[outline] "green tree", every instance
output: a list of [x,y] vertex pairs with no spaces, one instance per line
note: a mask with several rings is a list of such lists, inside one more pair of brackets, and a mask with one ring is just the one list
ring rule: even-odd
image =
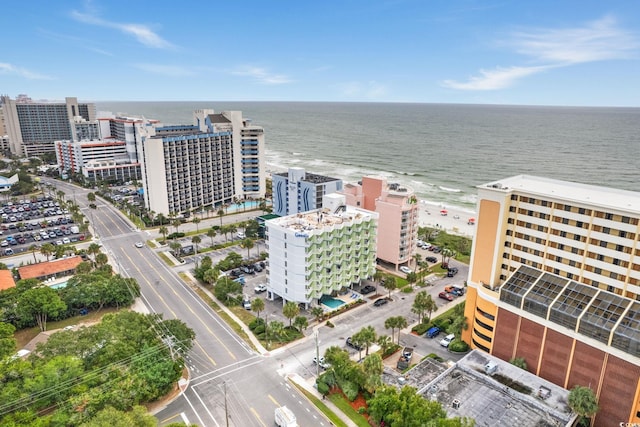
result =
[[80,425],[80,427],[128,427],[132,426],[145,427],[157,427],[157,419],[152,415],[147,413],[146,407],[140,406],[134,406],[131,411],[124,411],[116,409],[111,406],[108,406],[98,412],[88,421]]
[[429,293],[426,297],[425,306],[424,305],[425,310],[427,313],[427,319],[430,320],[431,318],[431,314],[437,310],[438,308],[437,303],[435,302],[430,294]]
[[372,344],[376,342],[377,336],[375,329],[371,325],[363,327],[359,332],[362,344],[364,345],[366,350],[364,355],[369,356],[369,349]]
[[179,242],[173,241],[169,244],[169,246],[172,251],[174,256],[179,259],[180,257],[180,253],[181,245]]
[[50,257],[54,252],[55,248],[51,243],[46,243],[41,246],[40,250],[41,254],[45,256],[47,258],[47,262],[49,261]]
[[254,246],[254,243],[252,239],[250,238],[246,238],[242,241],[241,246],[247,249],[247,259],[250,259],[250,248],[251,250]]
[[397,284],[396,279],[394,276],[387,275],[384,280],[383,287],[388,290],[388,298],[391,299],[391,292],[397,288]]
[[199,231],[199,223],[201,222],[200,218],[196,216],[197,217],[194,217],[192,221],[196,226],[196,232],[198,235]]
[[317,323],[319,323],[321,318],[324,316],[324,310],[319,306],[315,306],[313,307],[312,307],[310,312],[311,314],[314,318]]
[[[209,268],[204,272],[203,279],[205,282],[211,285],[217,282],[218,279],[220,275],[220,271],[216,268]],[[205,259],[211,259],[207,257],[206,257]]]
[[392,347],[393,343],[392,337],[390,337],[386,335],[382,335],[377,338],[377,343],[381,348],[383,354],[384,354]]
[[108,259],[107,255],[101,252],[102,253],[98,253],[95,258],[96,264],[99,268],[108,264]]
[[168,229],[166,226],[162,226],[159,228],[159,232],[162,234],[163,238],[163,241],[166,241],[166,237],[168,233],[169,230]]
[[268,340],[275,338],[282,344],[282,338],[284,334],[284,325],[281,321],[274,320],[268,324],[268,328],[265,329],[265,333],[268,329]]
[[13,325],[8,323],[0,322],[0,360],[1,360],[11,355],[15,352],[16,348],[16,341],[14,337],[15,329]]
[[214,238],[216,237],[217,233],[215,229],[211,228],[207,231],[207,236],[210,237],[211,241],[211,247],[215,246],[214,245]]
[[378,284],[380,284],[383,279],[384,279],[385,275],[381,270],[376,269],[376,270],[373,276],[373,279],[376,284],[376,295],[377,293],[377,288]]
[[289,327],[293,326],[292,325],[292,319],[299,315],[300,311],[298,304],[292,301],[288,301],[284,304],[283,309],[283,315],[290,321]]
[[411,310],[414,313],[418,315],[419,319],[419,323],[421,323],[428,304],[426,299],[431,296],[425,291],[421,291],[416,294]]
[[397,343],[399,344],[400,330],[408,325],[406,318],[402,316],[394,316],[385,320],[385,328],[392,329],[392,340],[393,338],[395,329],[398,329]]
[[[179,227],[183,224],[182,223],[179,219],[174,219],[171,224],[174,228],[175,229],[175,233],[174,235],[176,237],[179,231]],[[176,238],[174,236],[174,241],[175,239]]]
[[583,386],[575,385],[571,390],[568,397],[568,405],[575,413],[582,417],[591,418],[598,412],[599,408],[595,394],[591,388]]
[[41,331],[45,332],[48,317],[56,317],[66,310],[66,304],[61,300],[56,291],[46,286],[27,290],[19,296],[17,309],[23,316],[35,319]]
[[255,312],[257,317],[260,318],[259,316],[261,312],[265,310],[265,304],[263,299],[259,298],[256,298],[252,301],[251,306],[251,310]]
[[363,367],[365,378],[364,388],[369,394],[373,394],[377,388],[382,385],[382,375],[384,367],[383,361],[380,355],[374,352],[373,354],[366,356],[363,362]]
[[415,272],[411,272],[406,275],[406,279],[409,284],[413,287],[413,283],[414,285],[417,281],[418,277],[416,273]]
[[33,244],[29,246],[28,250],[31,251],[34,259],[34,263],[37,263],[36,252],[38,250],[38,246],[35,244]]
[[87,195],[87,198],[89,202],[94,203],[96,201],[96,197],[95,193],[91,192],[90,191]]
[[198,244],[201,243],[201,237],[197,235],[194,235],[191,240],[194,245],[195,249],[195,253],[197,256],[198,252]]
[[225,213],[224,209],[220,208],[217,212],[218,215],[220,220],[220,228],[222,229],[223,226],[222,219],[225,214]]
[[[296,316],[293,322],[294,327],[300,331],[302,333],[304,329],[308,328],[308,321],[307,317],[301,315],[297,315],[299,316]],[[262,301],[262,300],[258,298],[255,300],[259,300]]]
[[96,258],[97,254],[101,253],[101,249],[99,244],[95,243],[91,243],[87,249],[87,254],[91,256],[93,261],[94,265],[96,264]]

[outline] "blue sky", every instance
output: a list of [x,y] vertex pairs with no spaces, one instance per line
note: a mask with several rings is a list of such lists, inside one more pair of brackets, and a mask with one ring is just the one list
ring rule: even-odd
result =
[[3,42],[0,51],[0,93],[14,97],[23,92],[35,99],[60,99],[73,95],[84,101],[130,100],[154,101],[284,101],[391,102],[607,106],[640,106],[640,2],[635,0],[597,1],[414,0],[266,1],[162,1],[132,0],[56,1],[33,0],[3,2]]

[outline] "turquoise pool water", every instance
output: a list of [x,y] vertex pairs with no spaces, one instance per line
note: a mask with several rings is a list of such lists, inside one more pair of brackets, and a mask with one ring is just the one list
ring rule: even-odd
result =
[[67,286],[67,282],[62,282],[54,285],[51,285],[50,288],[55,289],[61,289]]
[[252,200],[248,200],[238,204],[232,204],[227,208],[227,212],[232,212],[254,209],[258,207],[260,202]]
[[333,309],[337,308],[344,304],[346,304],[341,300],[326,296],[323,296],[320,301],[323,304]]

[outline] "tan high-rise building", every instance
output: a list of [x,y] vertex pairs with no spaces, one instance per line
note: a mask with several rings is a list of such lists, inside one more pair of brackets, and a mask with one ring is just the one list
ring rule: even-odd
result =
[[578,385],[591,387],[597,395],[600,408],[594,423],[603,426],[621,422],[640,423],[640,193],[529,176],[515,176],[478,187],[478,223],[472,250],[465,312],[469,328],[463,332],[463,339],[478,348],[506,360],[523,357],[529,371],[568,389]]

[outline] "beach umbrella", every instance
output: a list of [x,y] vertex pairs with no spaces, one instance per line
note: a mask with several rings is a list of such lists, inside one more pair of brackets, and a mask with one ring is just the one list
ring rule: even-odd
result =
[[441,215],[446,216],[448,213],[449,212],[445,209],[443,209],[440,211]]
[[476,222],[475,218],[469,218],[468,223],[470,225],[471,225],[475,224],[475,220]]

